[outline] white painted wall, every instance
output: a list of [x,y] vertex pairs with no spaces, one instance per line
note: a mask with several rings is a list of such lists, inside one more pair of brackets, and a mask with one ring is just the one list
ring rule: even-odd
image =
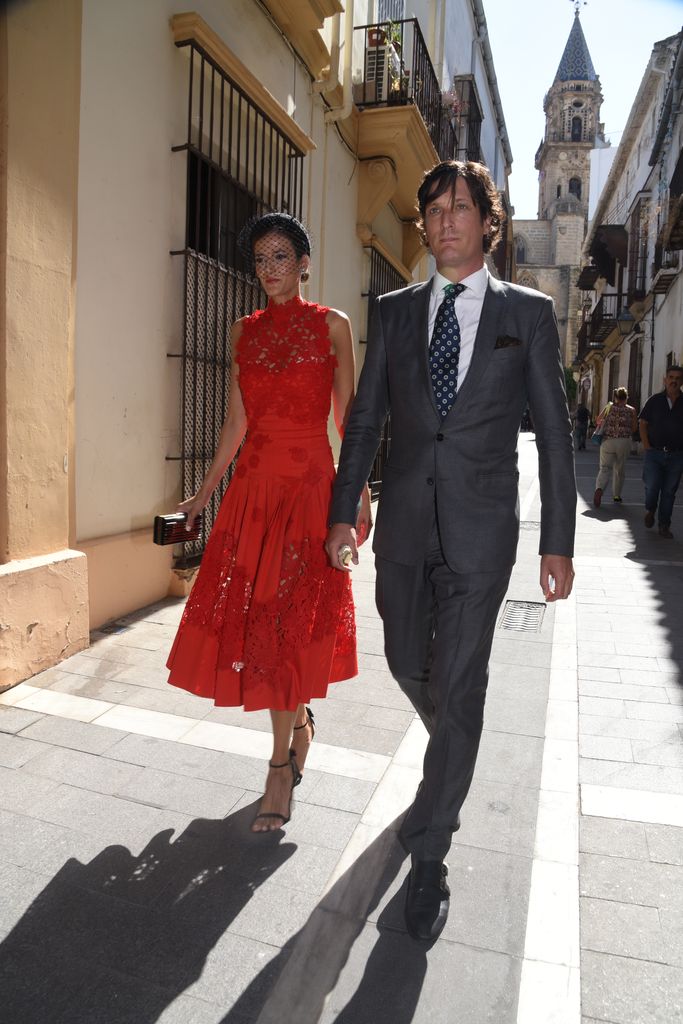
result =
[[588,220],[592,220],[617,152],[617,147],[604,147],[597,149],[593,149],[590,153],[590,175]]

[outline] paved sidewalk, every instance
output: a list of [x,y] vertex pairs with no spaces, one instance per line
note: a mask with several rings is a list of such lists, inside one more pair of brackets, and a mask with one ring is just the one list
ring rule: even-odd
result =
[[600,511],[591,506],[598,450],[576,453],[579,495],[576,591],[570,602],[544,607],[538,586],[538,486],[533,435],[520,437],[522,532],[518,562],[495,637],[485,729],[475,779],[449,859],[453,908],[444,936],[429,950],[406,937],[402,917],[407,859],[396,839],[396,827],[419,781],[425,731],[387,672],[373,599],[373,570],[368,554],[354,573],[362,672],[315,705],[317,732],[290,824],[267,837],[250,834],[270,752],[268,714],[220,708],[167,686],[163,664],[183,606],[170,600],[94,633],[91,648],[0,696],[0,962],[1,1024],[331,1024],[595,1024],[670,1024],[683,1018],[683,614],[683,513],[675,509],[672,542],[643,527],[641,461],[629,459],[623,505],[613,505],[608,490]]

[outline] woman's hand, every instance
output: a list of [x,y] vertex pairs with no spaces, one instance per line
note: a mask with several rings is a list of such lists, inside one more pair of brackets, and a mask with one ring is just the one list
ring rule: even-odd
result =
[[369,486],[366,486],[361,494],[360,507],[355,528],[357,541],[357,545],[360,546],[364,543],[368,536],[373,524],[371,509],[371,495]]
[[185,531],[190,532],[196,518],[200,515],[209,500],[204,498],[199,491],[198,494],[178,504],[175,510],[180,513],[186,513],[187,517]]

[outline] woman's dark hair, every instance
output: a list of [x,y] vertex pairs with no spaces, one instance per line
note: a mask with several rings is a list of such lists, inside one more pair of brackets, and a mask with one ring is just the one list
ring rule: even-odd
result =
[[[273,233],[281,235],[291,242],[298,259],[311,253],[310,238],[304,226],[294,217],[285,213],[276,212],[266,214],[252,219],[244,226],[238,238],[238,246],[246,263],[249,273],[254,274],[254,246],[256,242],[268,235]],[[308,279],[308,273],[302,275],[302,279]]]
[[419,217],[416,224],[422,243],[428,245],[424,225],[424,220],[427,204],[447,192],[454,192],[458,176],[463,178],[467,184],[472,200],[478,209],[482,220],[490,218],[490,229],[483,239],[483,252],[493,252],[500,240],[501,230],[506,218],[501,199],[488,169],[482,164],[476,162],[448,160],[438,164],[426,173],[418,189],[417,200]]
[[614,400],[617,401],[621,400],[626,401],[628,398],[628,392],[626,388],[621,386],[614,389]]

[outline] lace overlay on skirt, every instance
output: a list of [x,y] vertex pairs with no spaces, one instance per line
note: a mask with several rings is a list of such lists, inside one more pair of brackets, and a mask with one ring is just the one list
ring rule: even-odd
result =
[[331,568],[323,548],[334,472],[327,428],[334,364],[326,320],[327,308],[296,300],[255,313],[245,321],[238,355],[240,382],[249,428],[235,473],[221,506],[169,657],[170,683],[214,700],[217,706],[243,706],[247,709],[291,710],[312,698],[326,696],[328,684],[357,675],[354,611],[349,576]]

